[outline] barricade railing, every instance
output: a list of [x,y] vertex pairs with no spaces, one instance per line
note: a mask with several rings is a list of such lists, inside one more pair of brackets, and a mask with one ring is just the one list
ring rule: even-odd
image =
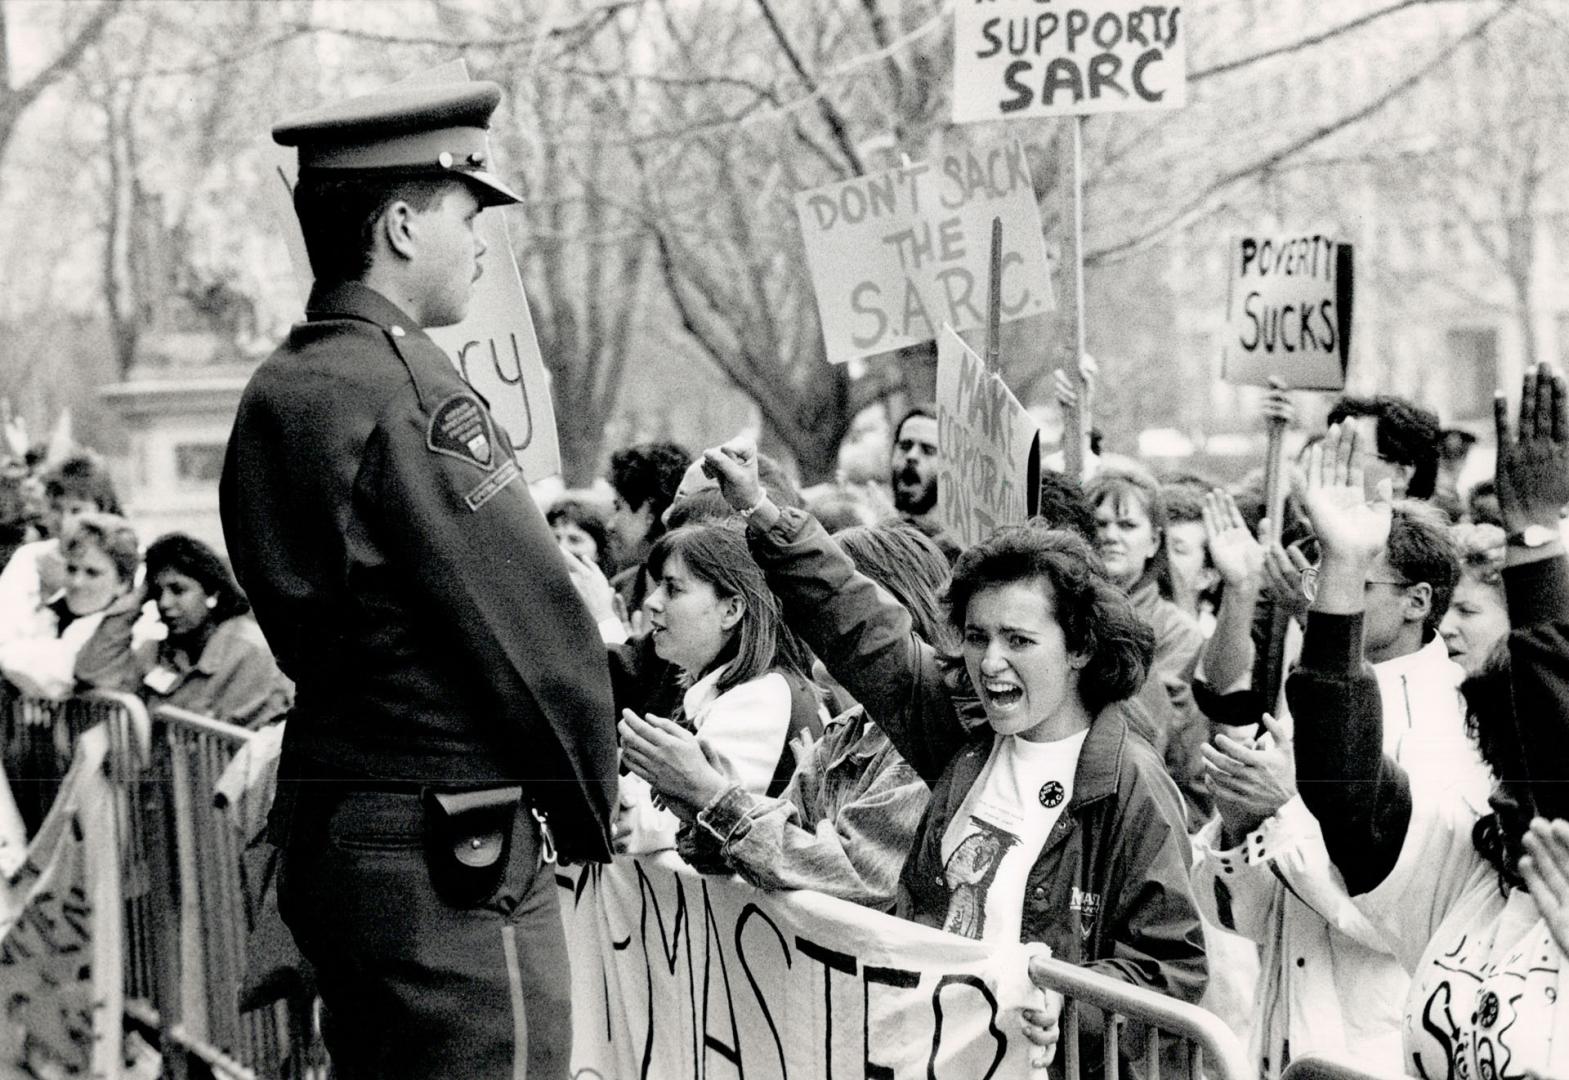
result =
[[[1087,1074],[1119,1080],[1126,1060],[1139,1080],[1201,1080],[1251,1080],[1256,1075],[1234,1033],[1219,1018],[1204,1009],[1058,959],[1035,959],[1030,963],[1033,981],[1064,996],[1059,1055],[1064,1080],[1079,1080]],[[1082,1062],[1081,1035],[1096,1027],[1100,1046],[1101,1062]]]
[[1293,1060],[1282,1075],[1282,1080],[1411,1080],[1411,1078],[1402,1074],[1368,1072],[1347,1061],[1329,1056],[1310,1054]]
[[[60,791],[81,734],[96,725],[105,725],[110,745],[105,768],[113,791],[123,912],[123,981],[126,1016],[138,1027],[157,1034],[164,1076],[184,1080],[194,1058],[206,1074],[242,1080],[254,1077],[303,1077],[314,1044],[309,1037],[289,1039],[290,1017],[286,1003],[242,1013],[238,999],[245,972],[247,934],[256,913],[247,904],[241,857],[244,841],[213,801],[218,779],[234,756],[254,735],[243,728],[169,706],[149,711],[137,696],[122,693],[93,690],[56,702],[9,694],[0,710],[0,739],[7,774],[30,834],[35,831]],[[308,1011],[296,1009],[294,1026],[308,1026]]]
[[[31,779],[60,786],[79,734],[98,723],[108,725],[110,781],[114,784],[125,917],[125,993],[127,1016],[158,1032],[164,1077],[185,1080],[195,1059],[203,1073],[240,1080],[256,1077],[306,1077],[321,1062],[307,1010],[292,1002],[241,1013],[239,995],[246,972],[246,935],[255,921],[257,884],[245,881],[242,856],[246,841],[213,801],[220,775],[255,733],[171,706],[148,710],[132,695],[93,691],[55,704],[20,698],[0,712],[0,733],[6,740],[8,764],[20,752],[38,767]],[[1129,1071],[1139,1080],[1250,1080],[1254,1073],[1231,1029],[1206,1010],[1057,959],[1035,959],[1030,972],[1037,983],[1065,995],[1059,1063],[1052,1073],[1068,1080],[1093,1076],[1119,1080]],[[1383,1080],[1328,1059],[1303,1058],[1293,1063],[1283,1080]],[[1086,1046],[1098,1048],[1100,1061],[1081,1061]]]
[[159,1012],[165,1047],[166,1076],[183,1076],[187,1053],[199,1058],[209,1071],[228,1077],[303,1075],[308,1038],[291,1038],[286,1002],[242,1013],[239,998],[246,972],[246,938],[255,919],[260,883],[254,881],[248,902],[242,855],[247,840],[226,817],[213,800],[219,779],[236,754],[255,736],[249,730],[167,705],[154,709],[150,777],[156,796],[150,801],[170,864],[159,899],[165,915],[156,922],[164,932],[167,975]]

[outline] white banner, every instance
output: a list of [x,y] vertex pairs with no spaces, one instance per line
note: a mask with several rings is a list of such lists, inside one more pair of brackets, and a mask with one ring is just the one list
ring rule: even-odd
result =
[[103,771],[108,739],[101,725],[82,734],[64,784],[19,869],[0,881],[0,1075],[80,1075],[106,1079],[121,1077],[123,989],[120,925],[122,920],[115,796]]
[[787,1078],[1024,1077],[1031,1073],[1019,1009],[1036,999],[1025,969],[1033,946],[975,942],[815,893],[764,893],[733,879],[700,876],[671,854],[598,866],[557,869],[562,915],[573,961],[573,1077],[624,1080],[652,1077]]
[[953,150],[934,162],[923,162],[798,193],[796,204],[829,361],[839,363],[933,340],[944,322],[962,331],[984,326],[988,294],[991,224],[994,216],[1002,220],[1001,319],[1006,322],[1052,311],[1053,301],[1041,219],[1024,149],[1017,141],[1006,146]]
[[1064,0],[1045,5],[1039,0],[956,0],[953,113],[955,123],[1174,108],[1185,105],[1186,90],[1184,10],[1180,4],[1153,5],[1137,0]]

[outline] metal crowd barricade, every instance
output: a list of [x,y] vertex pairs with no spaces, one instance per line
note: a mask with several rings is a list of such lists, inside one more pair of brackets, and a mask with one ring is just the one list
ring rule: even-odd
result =
[[1368,1072],[1346,1061],[1329,1056],[1309,1054],[1293,1060],[1282,1075],[1282,1080],[1411,1080],[1398,1074]]
[[[1123,1060],[1129,1061],[1140,1080],[1161,1080],[1164,1068],[1167,1079],[1252,1080],[1255,1074],[1233,1032],[1217,1017],[1206,1010],[1109,977],[1056,958],[1032,960],[1031,968],[1037,982],[1064,995],[1059,1056],[1064,1080],[1078,1080],[1088,1072],[1113,1080],[1121,1078]],[[1101,1012],[1101,1070],[1092,1069],[1080,1059],[1085,1007]]]
[[106,724],[110,747],[105,768],[113,791],[124,920],[123,982],[126,1018],[158,1042],[165,1077],[181,1080],[194,1073],[238,1080],[260,1077],[303,1077],[320,1068],[320,1052],[310,1032],[309,1009],[297,1002],[241,1013],[239,995],[245,972],[247,934],[255,914],[246,903],[241,854],[245,842],[214,803],[215,783],[252,731],[168,706],[149,712],[137,696],[93,690],[56,703],[10,693],[0,703],[0,742],[8,775],[30,833],[35,830],[58,794],[82,732]]
[[153,714],[151,824],[168,864],[160,893],[162,958],[166,968],[158,1004],[166,1074],[179,1080],[187,1074],[189,1054],[215,1075],[236,1078],[306,1075],[311,1042],[307,1032],[291,1039],[291,1029],[308,1025],[308,1010],[297,1010],[292,1019],[286,1003],[242,1013],[238,1001],[246,971],[246,939],[255,914],[247,900],[241,857],[248,837],[241,836],[213,800],[218,779],[233,758],[253,735],[249,730],[173,707],[158,707]]

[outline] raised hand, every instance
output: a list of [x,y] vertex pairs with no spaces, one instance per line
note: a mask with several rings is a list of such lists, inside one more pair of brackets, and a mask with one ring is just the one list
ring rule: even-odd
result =
[[1289,397],[1285,384],[1278,377],[1270,376],[1269,381],[1269,388],[1266,392],[1262,402],[1262,412],[1267,422],[1277,421],[1289,428],[1296,423],[1296,409]]
[[1569,823],[1559,818],[1551,822],[1538,818],[1533,820],[1523,840],[1525,852],[1519,863],[1519,871],[1553,938],[1562,953],[1569,955]]
[[1380,483],[1376,499],[1372,503],[1365,500],[1362,455],[1355,428],[1333,424],[1323,440],[1310,449],[1303,501],[1326,562],[1370,564],[1382,553],[1387,544],[1392,520],[1391,489],[1387,480]]
[[1087,353],[1081,356],[1077,380],[1065,370],[1059,368],[1053,371],[1053,389],[1059,403],[1064,409],[1073,409],[1079,405],[1079,385],[1083,386],[1088,396],[1092,398],[1098,378],[1098,362]]
[[1543,364],[1526,372],[1523,380],[1518,429],[1510,435],[1506,403],[1501,393],[1495,397],[1495,421],[1498,445],[1496,475],[1497,494],[1506,530],[1512,534],[1532,525],[1557,527],[1561,509],[1569,503],[1569,408],[1564,377]]
[[1232,496],[1218,487],[1206,495],[1202,513],[1210,557],[1227,588],[1250,589],[1255,590],[1260,587],[1264,575],[1265,549],[1249,530]]
[[718,447],[706,449],[702,454],[704,471],[717,480],[722,494],[733,509],[745,511],[756,506],[765,494],[758,478],[756,442],[750,436],[740,435]]
[[621,611],[625,610],[624,604],[599,567],[586,559],[563,550],[562,554],[568,570],[569,576],[595,622],[602,623],[612,618],[619,618],[618,603]]
[[[1306,556],[1294,545],[1288,548],[1277,542],[1267,546],[1264,572],[1269,594],[1272,600],[1294,616],[1305,617],[1310,605],[1302,587],[1302,572],[1311,565]],[[1268,536],[1267,518],[1259,531]]]

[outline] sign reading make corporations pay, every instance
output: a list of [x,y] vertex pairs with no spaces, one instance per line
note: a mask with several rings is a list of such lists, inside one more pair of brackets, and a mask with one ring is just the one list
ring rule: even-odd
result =
[[798,193],[796,205],[821,320],[828,359],[835,364],[933,340],[944,322],[962,331],[984,325],[988,283],[991,219],[1002,219],[1004,244],[1001,277],[1001,320],[1010,321],[1051,311],[1053,304],[1041,220],[1023,147],[1017,143],[998,148],[954,150],[935,161],[918,163]]
[[1352,247],[1320,234],[1245,236],[1234,241],[1231,248],[1227,330],[1224,360],[1224,378],[1235,383],[1263,385],[1273,376],[1294,389],[1338,390],[1345,386],[1352,325]]
[[1186,93],[1184,12],[1180,4],[1148,4],[1130,0],[957,0],[955,19],[954,121],[959,123],[1041,116],[1061,116],[1183,107]]

